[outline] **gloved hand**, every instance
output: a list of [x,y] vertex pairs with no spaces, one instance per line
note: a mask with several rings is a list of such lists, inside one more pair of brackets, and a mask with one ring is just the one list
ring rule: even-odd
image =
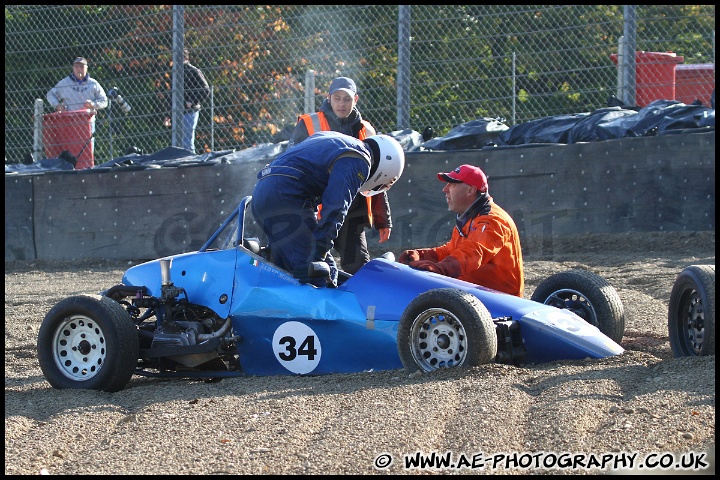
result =
[[397,261],[403,264],[409,264],[410,262],[419,261],[420,259],[419,253],[415,250],[404,250],[400,255]]
[[311,279],[308,274],[309,266],[310,265],[304,264],[295,267],[292,272],[293,276],[298,279],[302,283],[311,283]]
[[437,253],[432,249],[427,248],[423,249],[407,250],[403,251],[397,261],[400,263],[407,264],[409,265],[412,262],[422,260],[438,261]]
[[458,260],[451,256],[449,256],[439,262],[435,262],[428,260],[424,260],[414,261],[408,264],[411,267],[420,270],[430,271],[436,273],[455,278],[459,277],[461,273],[461,266]]
[[308,259],[308,263],[320,261],[326,261],[328,254],[328,250],[322,247],[318,246],[312,250]]
[[415,269],[429,271],[436,273],[440,273],[438,266],[438,262],[434,262],[426,260],[419,260],[417,261],[413,261],[409,263],[409,267],[410,266]]
[[[293,276],[298,279],[302,283],[310,283],[316,286],[321,287],[327,286],[330,287],[337,287],[339,272],[335,261],[332,255],[327,252],[315,251],[311,256],[307,264],[299,265],[294,268],[292,272]],[[330,269],[330,274],[329,278],[322,277],[320,278],[310,278],[309,271],[310,263],[322,261],[328,264]]]
[[330,267],[330,277],[327,282],[327,287],[333,288],[338,286],[339,270],[335,261],[333,255],[328,253],[324,260]]

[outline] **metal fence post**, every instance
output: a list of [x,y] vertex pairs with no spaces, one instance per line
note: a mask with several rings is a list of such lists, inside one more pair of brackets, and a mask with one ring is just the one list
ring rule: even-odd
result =
[[624,5],[624,30],[623,34],[624,40],[624,50],[625,62],[623,62],[622,67],[625,71],[623,73],[623,90],[624,96],[620,99],[628,106],[636,106],[636,53],[636,6],[630,5]]
[[210,150],[214,152],[215,151],[214,146],[214,85],[210,85],[210,128],[211,140],[210,142],[211,146]]
[[172,146],[177,147],[182,147],[184,116],[184,72],[183,67],[184,51],[184,6],[180,5],[173,5],[173,64],[172,87],[173,91],[172,100]]
[[315,87],[315,70],[307,70],[305,77],[304,102],[304,112],[306,114],[315,112],[315,97],[314,93]]
[[42,99],[35,99],[34,106],[34,131],[33,154],[32,152],[33,161],[38,161],[44,158],[43,128],[43,115],[44,105]]
[[410,34],[411,5],[399,5],[398,16],[398,56],[397,79],[397,129],[402,130],[409,127],[410,121]]
[[110,100],[108,105],[107,112],[108,125],[109,143],[109,155],[108,160],[112,160],[114,158],[113,147],[113,132],[112,125],[113,117],[112,113],[113,109],[113,104],[114,100]]
[[517,101],[517,66],[516,62],[517,58],[517,54],[514,50],[512,53],[512,95],[511,118],[511,124],[513,127],[516,123]]
[[617,78],[616,97],[622,101],[625,97],[624,73],[625,65],[625,56],[626,48],[624,40],[625,38],[624,36],[620,36],[618,40],[617,69]]

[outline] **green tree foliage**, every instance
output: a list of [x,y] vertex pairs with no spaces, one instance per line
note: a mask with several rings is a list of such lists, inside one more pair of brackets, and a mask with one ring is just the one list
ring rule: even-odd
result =
[[[442,5],[411,8],[410,47],[410,127],[419,130],[431,125],[440,136],[457,125],[480,117],[501,117],[517,123],[548,115],[583,112],[602,107],[616,88],[616,71],[610,59],[623,32],[623,5],[550,6],[514,5]],[[184,7],[184,43],[191,52],[191,62],[202,69],[214,90],[213,103],[202,110],[199,130],[196,143],[200,150],[242,148],[270,141],[286,126],[293,125],[304,108],[305,73],[315,70],[316,109],[335,75],[351,76],[359,84],[362,114],[382,131],[393,130],[397,122],[398,5],[242,5],[210,6],[196,5]],[[5,6],[6,150],[32,145],[32,106],[35,98],[44,99],[49,88],[71,71],[70,60],[81,55],[90,60],[90,72],[107,90],[117,86],[134,108],[130,115],[99,113],[98,136],[115,135],[153,152],[168,146],[170,136],[162,121],[171,106],[173,33],[173,7],[169,5],[87,5],[43,6]],[[714,5],[649,5],[637,7],[637,50],[677,52],[688,63],[714,62]],[[96,158],[109,159],[108,142],[97,142]]]

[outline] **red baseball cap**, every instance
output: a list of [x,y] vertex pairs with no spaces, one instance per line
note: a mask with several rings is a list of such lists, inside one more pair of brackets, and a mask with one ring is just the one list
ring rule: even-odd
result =
[[468,185],[474,186],[481,192],[487,192],[488,186],[487,178],[484,172],[479,168],[472,165],[465,164],[456,168],[450,172],[437,174],[439,180],[442,181],[452,183],[464,183]]

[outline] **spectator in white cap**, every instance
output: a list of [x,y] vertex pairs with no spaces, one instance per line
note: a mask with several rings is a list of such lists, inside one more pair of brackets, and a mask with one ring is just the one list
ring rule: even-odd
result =
[[93,79],[88,73],[88,61],[83,57],[77,57],[73,62],[72,73],[68,76],[60,80],[47,94],[47,99],[51,106],[57,111],[69,111],[85,109],[100,110],[108,107],[108,100],[104,90],[97,80]]
[[[357,107],[358,97],[356,83],[349,77],[337,77],[331,83],[328,93],[318,112],[300,115],[289,143],[290,146],[299,143],[318,131],[336,131],[363,140],[377,133],[369,121],[363,119]],[[391,213],[387,195],[384,193],[370,197],[356,196],[348,211],[346,220],[343,224],[336,240],[334,248],[341,258],[341,269],[353,275],[358,269],[370,260],[365,228],[375,228],[379,233],[379,243],[389,240],[392,224]],[[322,204],[318,215],[322,216]]]
[[[88,75],[88,61],[83,57],[76,57],[73,62],[72,73],[59,81],[47,94],[47,100],[56,112],[87,110],[94,113],[98,110],[105,109],[108,105],[108,99],[104,90],[97,80]],[[91,135],[90,140],[93,148],[89,151],[94,151],[95,140],[94,136],[96,127],[96,116],[90,116]]]
[[464,164],[449,172],[437,174],[439,180],[446,183],[443,189],[449,209],[457,214],[455,227],[448,242],[438,247],[406,250],[399,256],[398,261],[417,269],[429,271],[456,278],[521,297],[524,292],[524,278],[521,245],[516,225],[510,215],[495,203],[488,193],[488,182],[485,173],[476,166]]

